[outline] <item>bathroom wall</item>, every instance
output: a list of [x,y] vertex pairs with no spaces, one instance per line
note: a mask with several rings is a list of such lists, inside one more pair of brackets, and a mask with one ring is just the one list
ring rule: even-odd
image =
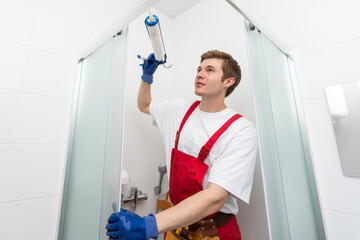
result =
[[332,123],[325,96],[324,87],[338,84],[360,81],[359,64],[360,42],[360,29],[355,27],[360,20],[358,12],[360,5],[359,1],[353,0],[331,0],[303,1],[299,2],[274,0],[270,1],[257,1],[243,0],[251,6],[262,20],[267,22],[277,33],[279,38],[288,43],[294,50],[294,55],[306,119],[311,150],[324,222],[328,240],[348,239],[360,239],[360,178],[347,177],[343,174]]
[[[213,0],[202,1],[174,18],[170,18],[154,8],[153,12],[159,16],[168,56],[168,65],[172,64],[171,68],[167,69],[160,66],[155,74],[152,89],[152,99],[161,100],[177,98],[199,99],[194,93],[194,81],[197,68],[200,62],[200,55],[210,49],[217,49],[231,53],[238,61],[242,68],[243,74],[242,80],[239,86],[226,100],[227,105],[255,123],[254,109],[249,71],[245,34],[245,27],[242,16],[235,11],[225,1]],[[165,164],[165,155],[161,136],[157,128],[152,125],[151,117],[138,111],[136,105],[137,92],[140,84],[141,69],[138,65],[143,61],[136,59],[136,54],[147,55],[151,52],[151,46],[143,22],[146,15],[141,16],[129,26],[126,91],[124,168],[127,169],[132,178],[131,183],[124,185],[122,191],[123,195],[130,195],[130,186],[138,186],[141,190],[149,195],[149,200],[138,204],[136,212],[141,215],[156,211],[156,204],[153,188],[157,183],[159,175],[157,170],[158,164]],[[239,201],[239,211],[238,218],[244,239],[250,240],[254,239],[268,239],[268,231],[260,165],[258,161],[255,172],[254,184],[251,196],[250,205]],[[123,207],[131,209],[131,204],[124,204]],[[167,191],[167,181],[163,185]]]
[[[106,1],[93,1],[91,5],[86,1],[39,1],[3,0],[0,4],[0,239],[14,239],[47,240],[56,239],[65,164],[69,129],[69,122],[71,111],[77,63],[77,54],[85,48],[93,39],[99,35],[122,14],[123,9],[129,9],[125,1]],[[134,2],[128,1],[130,5]]]
[[49,49],[45,39],[47,33],[39,24],[43,12],[33,7],[26,5],[19,5],[1,2],[0,7],[0,139],[0,239],[55,239],[64,167],[67,144],[68,127],[76,68],[76,63],[74,55],[68,55],[63,52]]

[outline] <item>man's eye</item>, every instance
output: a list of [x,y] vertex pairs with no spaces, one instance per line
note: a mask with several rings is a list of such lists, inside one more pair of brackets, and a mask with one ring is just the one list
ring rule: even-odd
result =
[[208,72],[214,72],[214,70],[212,69],[208,69]]

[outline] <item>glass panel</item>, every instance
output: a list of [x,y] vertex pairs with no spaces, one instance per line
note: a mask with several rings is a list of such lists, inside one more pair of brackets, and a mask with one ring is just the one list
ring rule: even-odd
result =
[[123,121],[123,93],[125,58],[125,43],[126,33],[113,38],[80,63],[82,69],[80,74],[77,101],[75,100],[72,131],[70,140],[62,206],[58,240],[97,239],[107,239],[105,232],[106,220],[111,212],[119,210],[120,179]]
[[102,200],[102,206],[100,222],[100,228],[99,239],[109,239],[106,237],[106,231],[105,227],[107,223],[107,220],[111,213],[120,211],[121,193],[121,173],[123,145],[124,109],[125,60],[126,52],[126,43],[127,31],[123,30],[121,35],[115,38],[114,41],[112,63],[112,73],[110,85],[109,96],[108,119],[107,138],[104,173]]
[[273,118],[271,101],[266,71],[260,34],[255,30],[251,30],[248,22],[247,26],[248,44],[250,62],[255,106],[260,144],[260,152],[264,178],[266,204],[267,208],[270,228],[270,235],[272,239],[290,239],[290,234],[288,225],[287,214],[281,175],[281,171],[279,162],[279,158],[277,150],[276,137]]
[[265,62],[272,109],[279,157],[285,195],[290,231],[292,239],[318,239],[318,235],[316,225],[316,221],[307,171],[307,169],[297,115],[296,106],[294,100],[293,91],[287,59],[287,56],[280,50],[265,36],[261,34]]
[[294,72],[292,61],[264,35],[249,23],[247,23],[248,44],[255,105],[260,142],[260,151],[264,177],[265,195],[269,221],[271,239],[326,239],[321,214],[315,179],[306,132],[301,105],[301,100],[296,82],[292,77]]

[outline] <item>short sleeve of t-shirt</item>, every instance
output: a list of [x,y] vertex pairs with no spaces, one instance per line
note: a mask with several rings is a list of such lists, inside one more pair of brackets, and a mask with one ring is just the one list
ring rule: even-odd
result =
[[[249,124],[248,126],[238,131],[238,132],[224,148],[221,153],[213,163],[211,170],[210,170],[208,182],[214,183],[225,189],[233,195],[247,203],[249,203],[253,179],[257,147],[257,141],[256,128]],[[247,119],[242,119],[247,121]]]

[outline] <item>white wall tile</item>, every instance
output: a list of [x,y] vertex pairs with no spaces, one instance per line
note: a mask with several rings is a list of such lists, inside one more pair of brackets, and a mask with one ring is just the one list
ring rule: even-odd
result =
[[242,78],[238,86],[234,90],[225,100],[226,105],[233,108],[237,108],[244,107],[253,106],[253,100],[252,89],[251,80],[249,76],[249,74],[247,70],[249,69],[248,65],[243,64],[246,66],[241,66],[243,74]]
[[4,188],[0,193],[0,202],[17,201],[17,200],[35,198],[57,195],[61,194],[61,183],[64,171],[65,155],[65,146],[49,146],[27,145],[14,145],[12,148],[13,152],[8,162],[7,171],[3,177],[4,182],[6,183]]
[[255,125],[253,126],[256,126],[256,122],[255,111],[253,104],[252,106],[244,107],[234,108],[234,110],[244,117],[250,121]]
[[324,210],[324,215],[326,219],[327,231],[327,239],[330,240],[341,240],[339,239],[347,240],[351,240],[360,239],[360,216],[349,215],[337,212],[332,211]]
[[2,40],[0,38],[0,64],[1,68],[0,75],[0,88],[11,89],[16,90],[20,90],[24,75],[26,60],[27,59],[28,47],[8,41]]
[[360,78],[360,74],[358,70],[358,57],[360,53],[360,40],[353,40],[345,43],[336,45],[305,53],[296,53],[296,63],[298,70],[299,78],[299,82],[302,92],[302,96],[304,99],[319,98],[325,97],[325,93],[324,88],[328,86],[358,81]]
[[259,154],[258,152],[257,156],[255,168],[254,173],[253,184],[251,194],[264,197],[264,191],[262,175],[261,163],[260,162]]
[[137,152],[137,156],[138,162],[137,167],[137,171],[138,177],[137,175],[138,182],[142,183],[151,182],[157,182],[159,178],[158,166],[162,164],[165,164],[165,151],[163,147],[151,147],[151,146],[146,149],[138,149]]
[[322,208],[345,213],[359,215],[360,217],[360,178],[349,177],[344,175],[342,170],[340,158],[337,152],[313,152],[313,159],[316,175],[320,196]]
[[11,157],[12,147],[11,145],[1,145],[0,143],[0,157],[1,155],[0,162],[0,203],[1,201],[1,194],[6,186],[5,181],[5,176],[8,172],[8,165]]
[[16,118],[16,114],[18,110],[19,101],[20,95],[20,93],[16,92],[8,91],[4,90],[0,90],[0,115],[1,113],[0,122],[0,143],[11,143],[14,133],[15,127],[15,123],[14,119]]
[[304,108],[305,116],[308,128],[310,147],[312,150],[321,151],[337,151],[337,147],[335,135],[330,114],[328,109],[326,99],[314,99],[312,100],[304,100]]
[[125,115],[124,143],[126,145],[159,146],[163,144],[162,136],[161,135],[159,129],[152,124],[152,117],[149,115],[143,113],[138,110],[126,110]]
[[29,56],[29,61],[26,68],[23,90],[27,92],[42,94],[59,97],[62,97],[71,99],[73,95],[73,91],[75,78],[75,74],[76,68],[75,59],[69,58],[43,51],[35,49],[30,49]]
[[81,0],[73,1],[65,0],[63,1],[54,1],[54,4],[41,3],[41,7],[39,7],[33,33],[32,44],[35,47],[68,56],[72,57],[83,51],[111,26],[133,6],[137,2],[131,1],[123,1],[107,0],[106,2],[100,1],[92,1],[91,4],[85,0]]
[[127,171],[131,178],[130,179],[130,184],[136,184],[137,182],[137,160],[133,158],[134,152],[135,150],[133,149],[138,149],[138,146],[126,146],[126,144],[123,148],[123,156],[122,169],[127,170]]
[[158,180],[159,176],[158,170],[158,166],[165,163],[165,154],[163,146],[125,146],[124,150],[124,154],[123,165],[124,169],[128,170],[130,175],[132,175],[131,183],[139,183],[154,182]]
[[31,35],[33,30],[33,26],[35,19],[36,13],[36,9],[32,7],[21,4],[16,4],[16,1],[10,2],[11,1],[0,2],[0,38],[9,40],[28,45],[31,40]]
[[0,239],[7,239],[20,240],[24,239],[31,240],[55,240],[57,236],[55,236],[57,225],[59,201],[59,196],[54,197],[23,201],[8,203],[4,203],[0,204]]
[[70,109],[70,101],[61,99],[44,96],[29,94],[22,94],[20,102],[20,107],[18,116],[16,120],[16,131],[14,139],[14,143],[35,143],[58,144],[66,144],[67,140]]
[[242,237],[242,239],[251,240],[260,240],[258,239],[265,240],[270,239],[269,237],[265,203],[265,198],[252,195],[251,196],[249,205],[241,201],[238,201],[239,207],[239,211],[237,215],[237,219],[239,224]]
[[75,56],[81,50],[77,49],[78,41],[84,40],[85,36],[82,38],[80,34],[75,32],[82,29],[78,27],[80,22],[84,21],[78,16],[78,19],[74,19],[72,15],[67,15],[68,11],[67,11],[65,6],[58,6],[58,10],[51,7],[42,8],[38,10],[37,17],[35,22],[33,35],[32,40],[32,46],[49,51],[66,56]]
[[358,38],[360,37],[360,28],[354,28],[352,23],[359,22],[358,10],[360,6],[359,0],[346,0],[342,1],[336,0],[329,0],[321,2],[294,14],[288,15],[271,21],[270,25],[276,30],[283,40],[289,44],[293,48],[305,51],[335,44]]

